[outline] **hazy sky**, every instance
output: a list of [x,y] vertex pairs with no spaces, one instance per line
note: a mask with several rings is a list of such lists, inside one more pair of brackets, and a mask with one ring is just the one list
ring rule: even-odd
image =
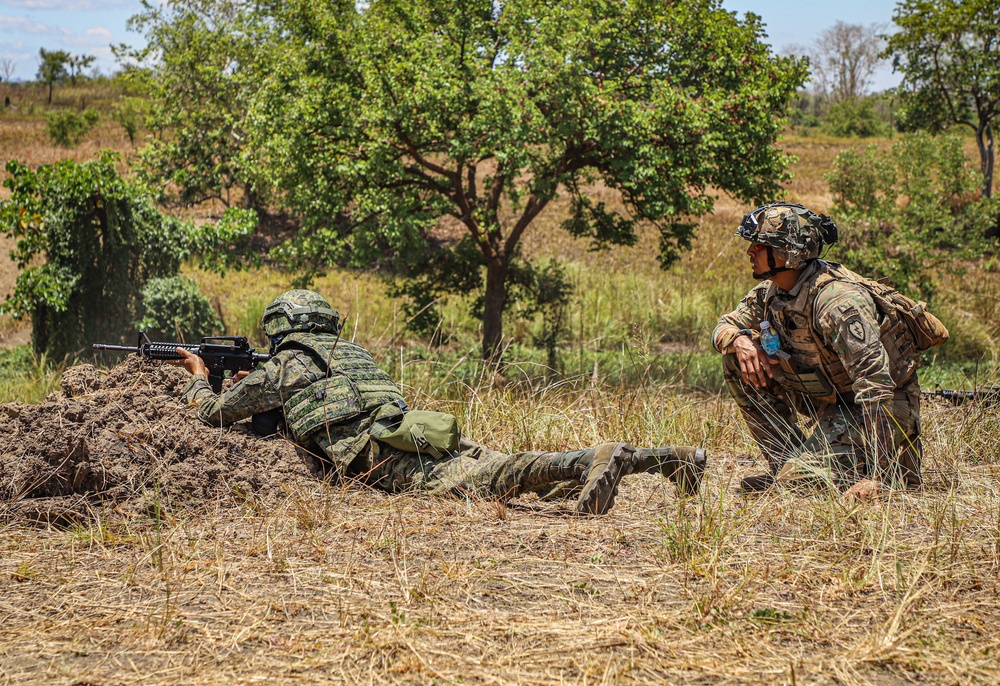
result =
[[[140,0],[0,0],[0,60],[12,60],[16,65],[15,78],[30,79],[37,73],[39,48],[67,50],[73,54],[89,54],[98,57],[94,65],[107,74],[116,68],[110,44],[141,42],[141,36],[126,31],[126,20],[141,9]],[[761,16],[767,28],[771,45],[779,51],[790,45],[808,45],[819,33],[839,21],[856,24],[880,23],[889,26],[895,4],[894,0],[828,0],[821,2],[810,0],[723,0],[723,7],[741,14],[751,11]],[[882,89],[896,84],[898,80],[887,66],[876,78],[875,89]]]

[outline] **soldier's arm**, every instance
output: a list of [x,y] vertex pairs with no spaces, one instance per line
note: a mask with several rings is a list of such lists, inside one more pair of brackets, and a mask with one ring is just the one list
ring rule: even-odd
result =
[[731,352],[730,347],[738,336],[739,330],[744,329],[759,331],[759,324],[764,318],[762,302],[764,293],[768,287],[769,281],[756,286],[742,299],[735,310],[722,316],[713,332],[712,341],[713,345],[719,352],[724,354]]
[[262,368],[255,370],[224,393],[216,394],[211,387],[206,376],[195,373],[184,390],[183,396],[186,401],[197,404],[199,417],[208,424],[219,427],[229,425],[258,413],[281,407],[282,403],[277,384],[279,365],[278,360],[272,360],[264,364]]
[[878,315],[874,303],[868,293],[848,284],[835,283],[822,290],[816,301],[815,328],[823,338],[827,346],[837,354],[853,382],[852,389],[855,394],[855,402],[873,408],[877,406],[888,407],[892,402],[895,385],[891,375],[889,357],[879,337]]
[[868,293],[846,284],[833,284],[820,293],[816,305],[816,326],[823,336],[827,345],[837,353],[853,381],[852,388],[855,394],[855,402],[865,408],[866,422],[871,442],[867,452],[869,477],[860,481],[844,495],[850,498],[864,498],[877,492],[877,483],[889,469],[894,451],[893,446],[894,420],[892,416],[892,404],[895,385],[891,377],[889,356],[881,342],[876,308]]

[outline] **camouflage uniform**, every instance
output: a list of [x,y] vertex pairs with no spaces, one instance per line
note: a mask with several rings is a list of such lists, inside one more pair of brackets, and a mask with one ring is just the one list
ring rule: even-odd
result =
[[[736,354],[724,354],[725,381],[777,481],[817,479],[833,484],[847,485],[865,477],[900,481],[909,488],[920,484],[920,455],[919,386],[916,373],[921,358],[902,322],[878,310],[861,277],[837,264],[813,258],[819,247],[813,245],[796,267],[803,269],[794,287],[787,292],[765,279],[743,298],[736,310],[723,316],[713,334],[713,346],[723,354],[738,336],[748,333],[758,339],[761,321],[768,321],[781,339],[786,358],[770,368],[775,377],[760,389],[743,382]],[[799,413],[815,420],[816,430],[808,438],[797,423]]]
[[271,360],[221,395],[214,393],[206,378],[196,373],[183,393],[186,400],[198,404],[201,418],[211,426],[226,426],[243,419],[282,415],[295,442],[327,456],[334,476],[355,478],[388,491],[415,489],[429,492],[506,498],[533,492],[549,498],[576,496],[575,512],[583,514],[604,514],[613,504],[621,477],[639,468],[669,477],[683,496],[697,493],[706,460],[705,450],[693,447],[662,447],[638,451],[626,443],[607,443],[595,448],[564,452],[526,452],[508,455],[465,441],[448,441],[446,450],[424,442],[425,452],[409,452],[391,436],[410,415],[396,384],[380,369],[366,349],[341,339],[339,315],[320,294],[306,290],[293,290],[279,296],[266,308],[260,325],[273,344]]
[[[374,420],[369,413],[342,423],[327,425],[302,447],[320,452],[327,457],[335,475],[356,478],[376,487],[393,492],[415,489],[441,494],[446,493],[507,498],[526,493],[546,494],[569,479],[581,487],[587,466],[582,462],[554,472],[551,459],[556,453],[530,452],[506,455],[463,440],[459,454],[439,458],[398,450],[371,438],[368,433]],[[199,417],[210,425],[221,427],[249,418],[256,414],[283,407],[286,399],[326,377],[326,372],[307,350],[287,349],[280,351],[260,368],[222,394],[215,394],[204,376],[194,375],[184,391],[184,399],[198,404]]]

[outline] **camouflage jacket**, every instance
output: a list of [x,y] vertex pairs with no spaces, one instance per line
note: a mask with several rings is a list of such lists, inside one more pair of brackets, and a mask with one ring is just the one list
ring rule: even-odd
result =
[[[828,278],[838,270],[848,271],[834,263],[814,260],[804,270],[795,286],[789,291],[782,290],[769,280],[761,282],[742,299],[737,309],[723,316],[713,334],[713,345],[722,353],[729,347],[743,328],[759,332],[761,321],[768,320],[782,341],[783,349],[790,354],[789,360],[783,361],[776,377],[781,385],[833,404],[840,399],[867,405],[884,405],[891,402],[895,389],[912,378],[913,360],[893,360],[881,338],[880,326],[882,319],[869,293],[860,285]],[[909,374],[893,373],[896,369],[909,369]],[[894,354],[898,348],[890,346]]]
[[[200,419],[211,426],[224,427],[266,411],[281,408],[300,391],[327,379],[325,365],[306,349],[295,347],[280,348],[272,358],[242,380],[221,394],[215,394],[205,376],[194,375],[182,393],[186,401],[197,404]],[[345,473],[349,465],[369,443],[368,431],[373,421],[367,413],[347,421],[329,426],[326,432],[335,467]],[[299,440],[303,447],[312,448],[312,442]]]

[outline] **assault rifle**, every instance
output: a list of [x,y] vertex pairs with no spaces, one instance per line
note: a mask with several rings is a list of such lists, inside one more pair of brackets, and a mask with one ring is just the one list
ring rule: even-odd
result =
[[213,390],[217,393],[221,392],[222,383],[226,372],[251,371],[260,363],[270,359],[270,354],[258,353],[250,346],[248,338],[244,336],[203,337],[200,344],[190,344],[171,342],[152,342],[144,332],[139,332],[137,346],[133,347],[103,344],[94,344],[92,349],[136,353],[148,360],[179,360],[183,357],[177,352],[177,348],[182,348],[201,357],[209,371],[209,381]]
[[928,397],[940,397],[957,406],[969,402],[977,402],[986,405],[991,405],[1000,403],[1000,386],[991,386],[969,391],[964,390],[946,389],[939,389],[935,391],[922,391],[920,395]]

